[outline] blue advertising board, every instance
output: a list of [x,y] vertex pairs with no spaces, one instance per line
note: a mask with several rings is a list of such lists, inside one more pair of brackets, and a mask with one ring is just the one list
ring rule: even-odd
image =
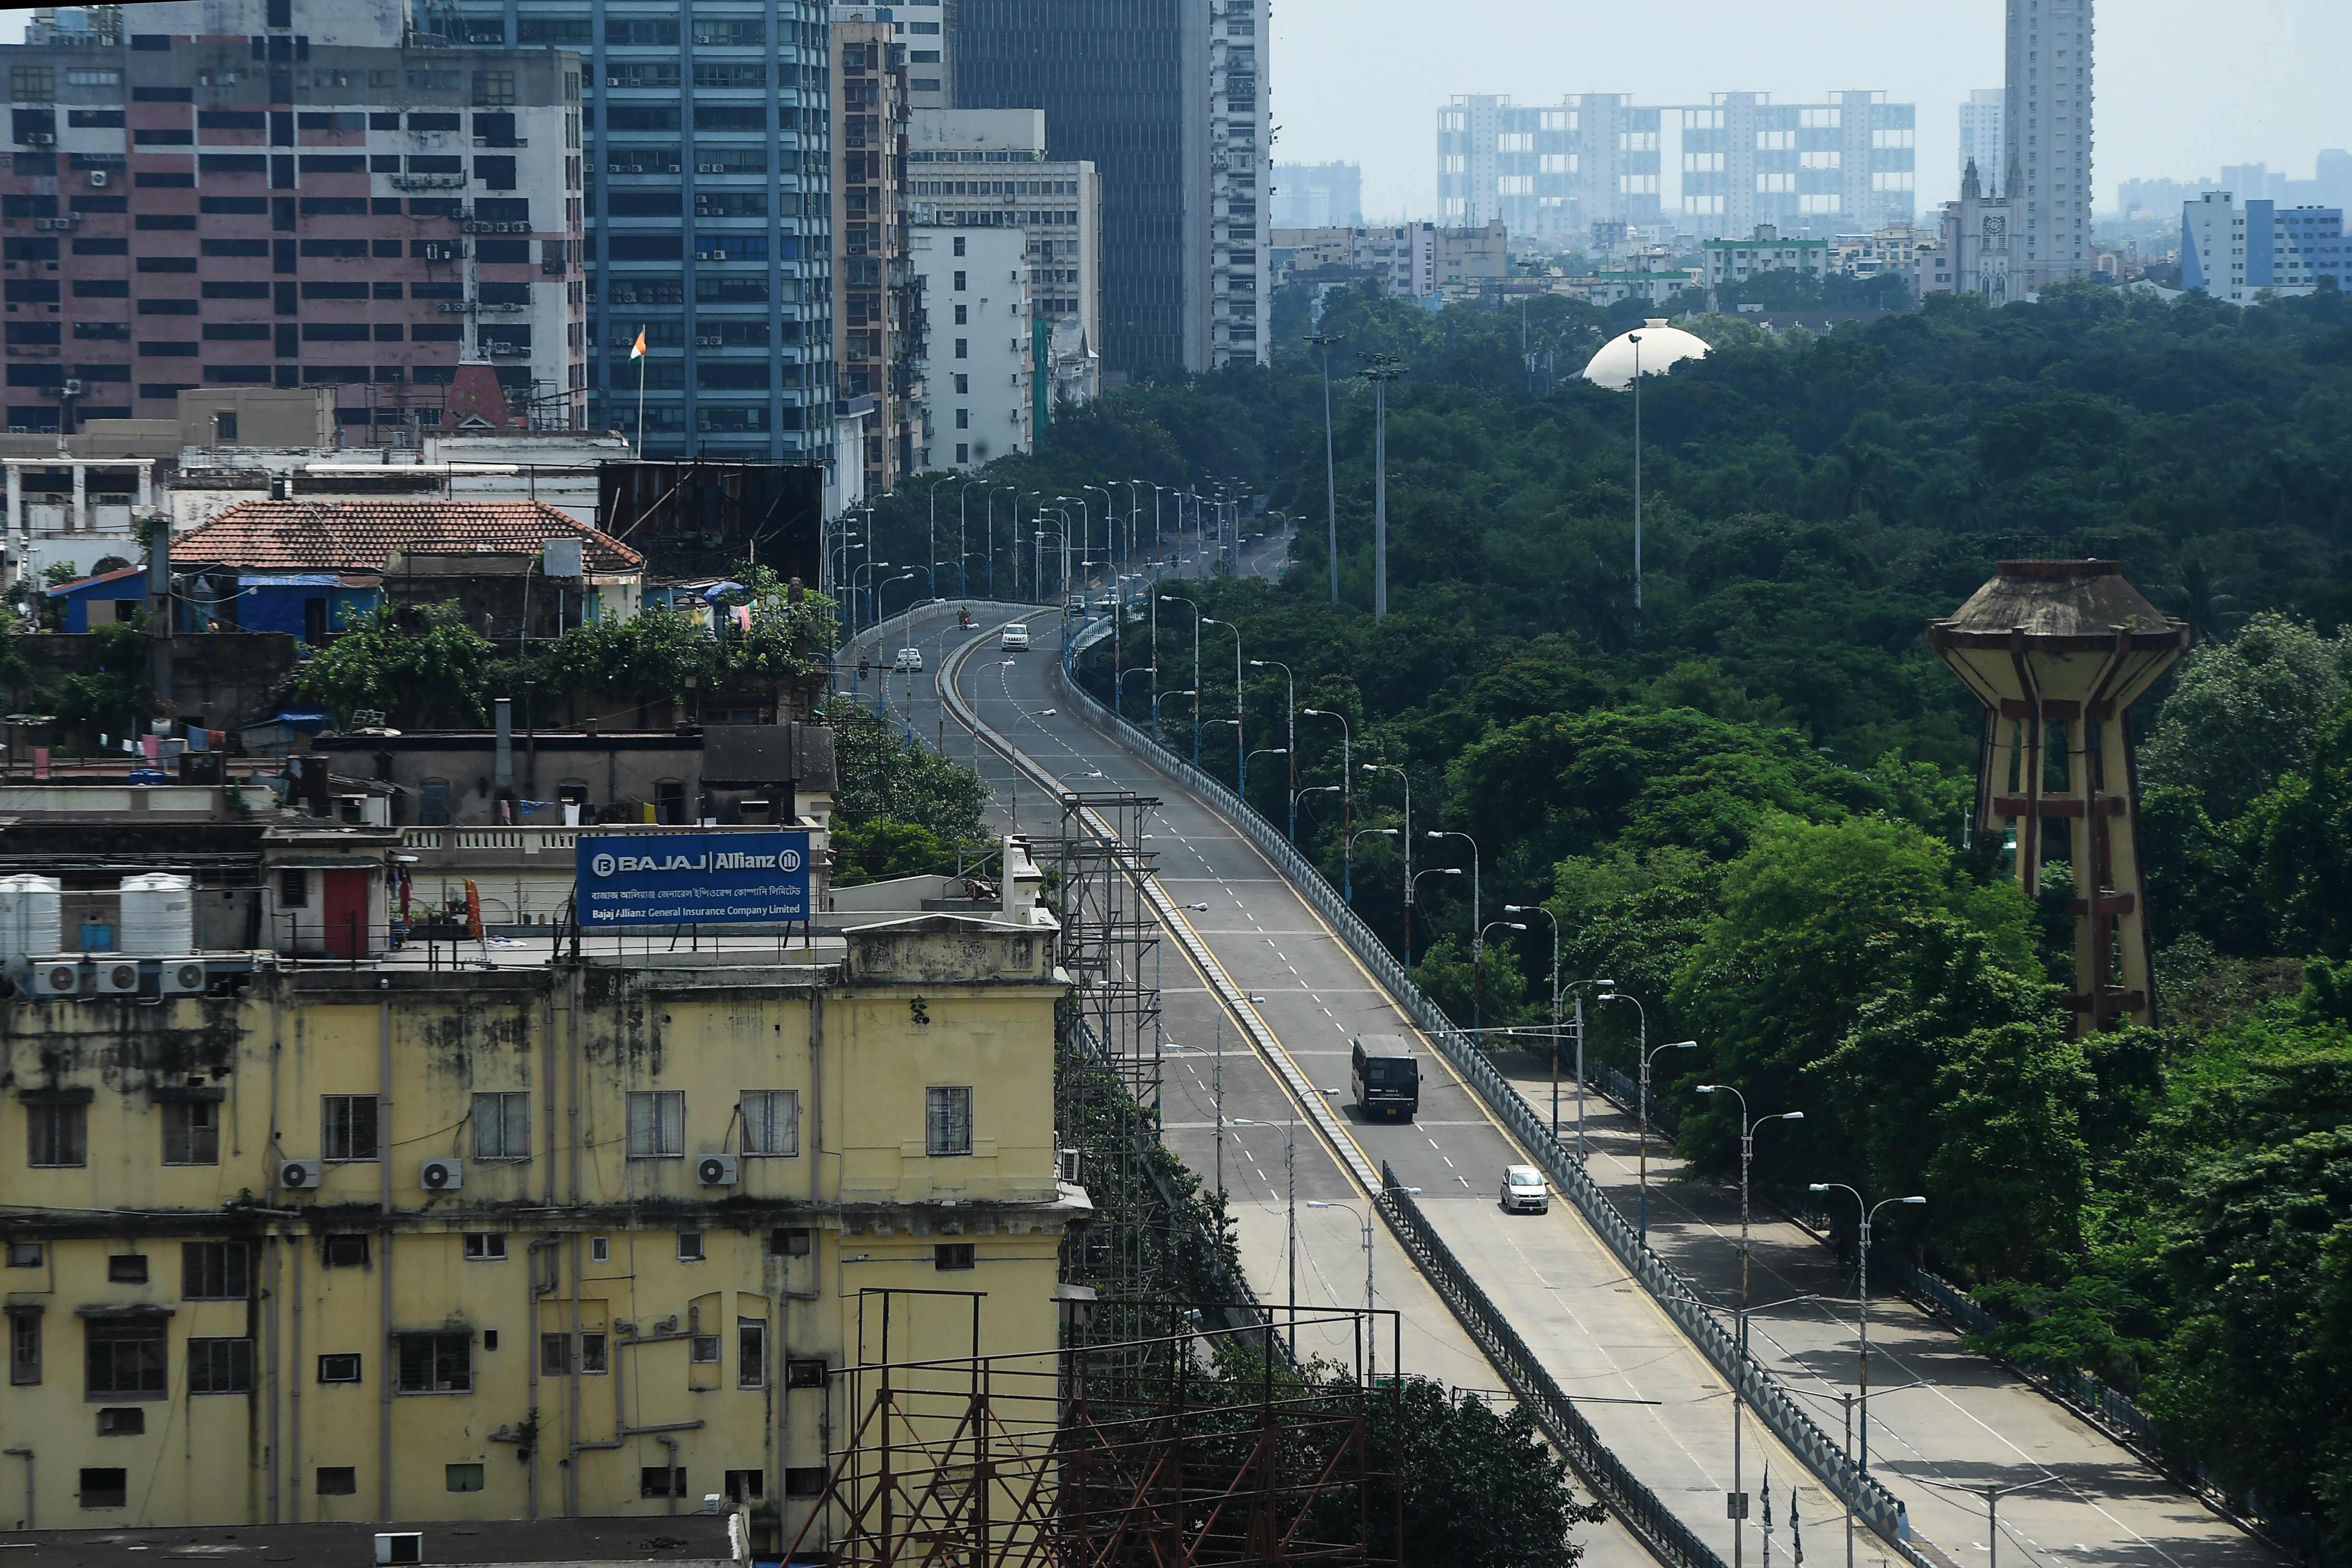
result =
[[715,830],[683,833],[582,833],[577,840],[577,904],[581,925],[589,931],[641,925],[722,925],[804,921],[811,916],[810,834],[804,831]]

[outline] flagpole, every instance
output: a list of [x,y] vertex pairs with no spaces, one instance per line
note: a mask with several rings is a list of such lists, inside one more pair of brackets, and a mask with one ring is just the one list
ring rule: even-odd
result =
[[643,421],[646,384],[646,356],[643,346],[644,334],[641,329],[636,357],[639,368],[639,392],[636,413],[636,455],[642,459],[644,433]]

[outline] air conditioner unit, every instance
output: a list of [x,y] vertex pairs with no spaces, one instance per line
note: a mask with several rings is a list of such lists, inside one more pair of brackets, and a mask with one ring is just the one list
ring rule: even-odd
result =
[[278,1174],[278,1185],[283,1187],[297,1190],[315,1190],[320,1183],[321,1170],[317,1162],[309,1160],[287,1160],[280,1163]]
[[616,77],[608,77],[607,87],[618,88],[624,85],[623,78]]
[[34,958],[30,965],[30,992],[37,997],[61,997],[79,994],[83,981],[83,971],[78,958],[70,954]]
[[374,1536],[375,1563],[381,1565],[401,1565],[424,1563],[422,1532],[403,1532],[379,1533]]
[[625,172],[624,165],[618,162],[610,162],[608,166],[608,172],[614,173],[620,173]]
[[464,1165],[462,1160],[451,1158],[425,1159],[420,1166],[420,1185],[428,1191],[459,1190],[464,1185]]
[[119,995],[134,994],[140,989],[140,966],[134,958],[100,958],[95,964],[95,990],[101,995]]
[[209,974],[204,962],[200,957],[165,958],[159,970],[159,992],[164,995],[189,995],[204,993],[209,987]]
[[701,335],[697,338],[697,346],[715,348],[721,346],[721,338],[717,336]]
[[702,173],[719,173],[724,172],[724,165],[717,162],[706,162],[697,164],[697,172]]
[[734,1154],[709,1154],[702,1156],[697,1162],[696,1174],[698,1184],[707,1186],[732,1186],[740,1182],[740,1158]]
[[34,146],[50,146],[55,144],[55,137],[53,133],[37,132],[28,135],[26,139],[26,144]]
[[1080,1150],[1074,1148],[1065,1148],[1058,1152],[1058,1176],[1061,1182],[1076,1186],[1080,1181]]
[[671,173],[677,173],[681,172],[680,165],[677,163],[671,163],[666,166],[666,172]]
[[93,170],[89,172],[89,183],[93,187],[102,188],[108,184],[110,176],[108,171]]
[[61,396],[76,397],[83,394],[83,382],[79,379],[68,378],[61,383]]

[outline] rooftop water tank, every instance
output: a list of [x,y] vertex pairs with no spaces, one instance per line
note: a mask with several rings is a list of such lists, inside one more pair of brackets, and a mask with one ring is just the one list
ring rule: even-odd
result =
[[117,950],[129,955],[147,956],[188,954],[194,951],[193,884],[189,876],[169,873],[141,873],[124,877],[120,883],[121,909]]
[[61,883],[58,879],[28,873],[19,873],[0,877],[0,956],[50,955],[64,950],[61,931]]

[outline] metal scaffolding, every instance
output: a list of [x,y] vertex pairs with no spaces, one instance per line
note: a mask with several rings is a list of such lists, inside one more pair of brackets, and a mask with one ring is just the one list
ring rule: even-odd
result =
[[894,1362],[887,1352],[895,1314],[953,1306],[911,1300],[941,1292],[862,1291],[858,1362],[839,1374],[846,1440],[829,1458],[826,1487],[784,1558],[843,1568],[1211,1568],[1309,1564],[1367,1568],[1396,1563],[1402,1519],[1400,1385],[1368,1380],[1375,1334],[1398,1354],[1399,1315],[1350,1309],[1318,1311],[1316,1325],[1356,1348],[1354,1365],[1294,1369],[1282,1362],[1274,1329],[1202,1330],[1192,1322],[1197,1310],[1163,1301],[1107,1301],[1069,1303],[1055,1351]]
[[1143,847],[1144,829],[1160,802],[1128,790],[1062,793],[1061,831],[1052,854],[1064,963],[1074,985],[1064,1012],[1055,1110],[1062,1147],[1086,1149],[1097,1168],[1077,1172],[1081,1184],[1104,1191],[1097,1221],[1066,1241],[1064,1277],[1090,1283],[1107,1296],[1136,1298],[1164,1295],[1172,1284],[1154,1260],[1166,1256],[1150,1228],[1165,1221],[1160,1205],[1134,1200],[1153,1179],[1152,1151],[1159,1141],[1164,1038],[1160,988],[1160,930],[1145,892],[1157,858]]

